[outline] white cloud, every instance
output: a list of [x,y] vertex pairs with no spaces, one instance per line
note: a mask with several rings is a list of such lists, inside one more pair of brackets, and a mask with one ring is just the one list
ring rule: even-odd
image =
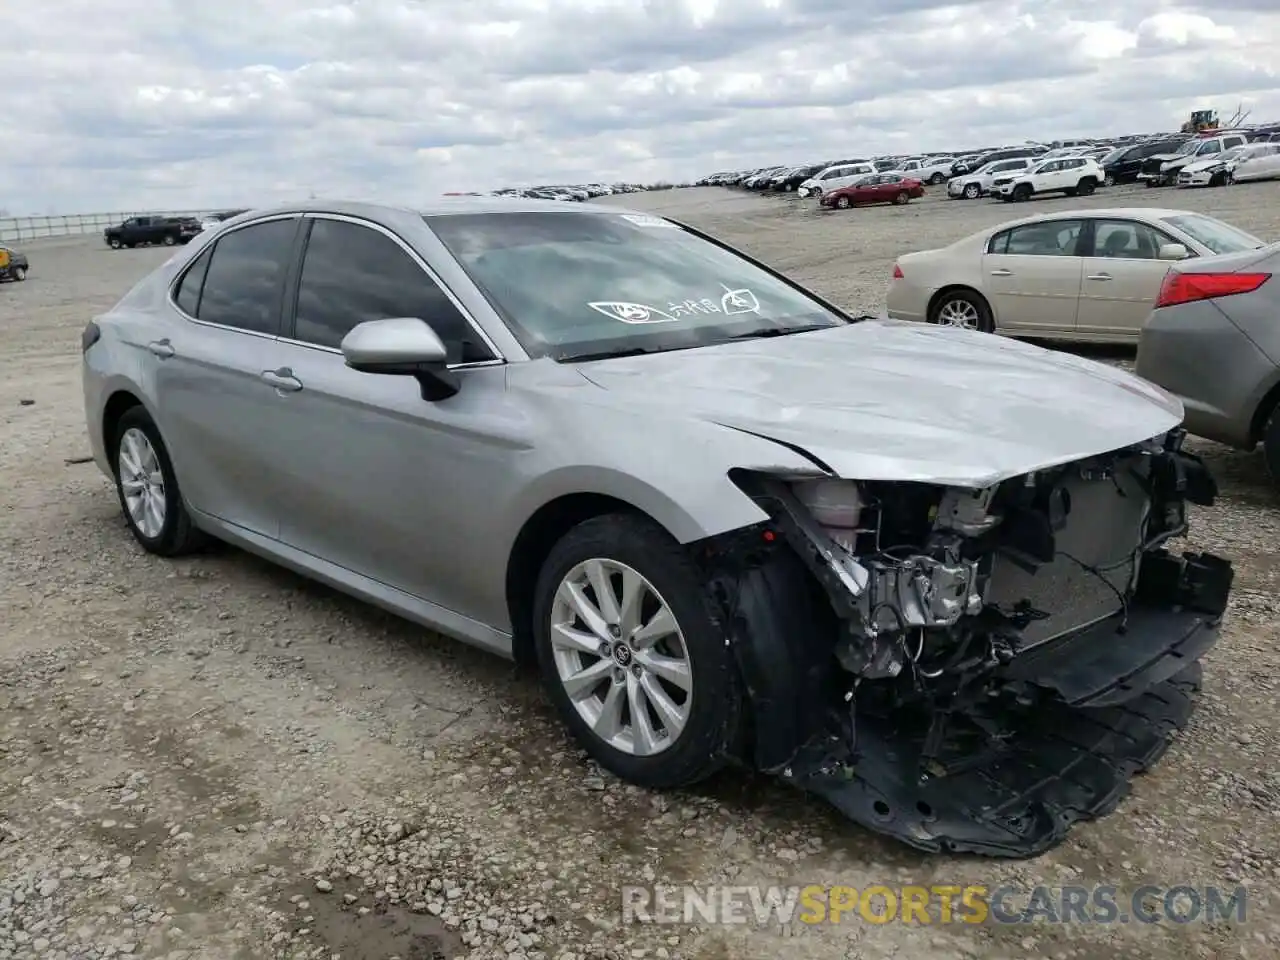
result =
[[587,179],[685,179],[726,167],[824,158],[868,151],[976,147],[1036,138],[1173,129],[1194,107],[1214,107],[1228,115],[1240,101],[1259,119],[1280,119],[1280,10],[1272,0],[1179,3],[1151,0],[1102,6],[1078,0],[862,0],[382,0],[223,0],[215,5],[176,0],[43,0],[6,9],[0,56],[5,93],[0,118],[0,206],[17,211],[259,204],[310,193],[415,202],[447,190]]

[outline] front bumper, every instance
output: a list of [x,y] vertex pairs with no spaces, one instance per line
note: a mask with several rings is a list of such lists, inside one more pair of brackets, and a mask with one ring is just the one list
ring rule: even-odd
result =
[[[1061,843],[1074,822],[1098,818],[1114,810],[1130,789],[1132,777],[1156,764],[1170,744],[1170,734],[1184,729],[1190,720],[1202,673],[1200,659],[1220,638],[1217,615],[1150,606],[1132,608],[1122,622],[1120,616],[1013,661],[1006,670],[1005,679],[1022,682],[1041,697],[998,719],[1005,732],[998,748],[974,752],[971,732],[958,727],[951,741],[930,746],[927,728],[904,730],[898,718],[859,719],[855,755],[846,743],[808,743],[783,774],[783,780],[824,798],[852,820],[927,852],[965,852],[1015,858],[1034,857]],[[927,757],[927,773],[918,772]]]

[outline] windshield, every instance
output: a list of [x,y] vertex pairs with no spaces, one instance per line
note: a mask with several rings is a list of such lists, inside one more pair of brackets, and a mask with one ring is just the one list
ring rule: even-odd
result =
[[688,348],[736,339],[843,325],[847,319],[745,259],[658,217],[629,213],[605,214],[570,211],[440,215],[423,218],[484,294],[530,354],[562,360]]
[[1222,254],[1239,252],[1260,248],[1266,245],[1263,241],[1224,222],[1211,217],[1195,214],[1183,214],[1164,218],[1165,222],[1185,233],[1215,253]]
[[1197,152],[1204,142],[1200,140],[1189,140],[1176,150],[1175,154],[1179,156],[1193,154]]
[[1100,163],[1105,166],[1113,163],[1119,160],[1127,154],[1133,148],[1127,146],[1113,149],[1101,159]]

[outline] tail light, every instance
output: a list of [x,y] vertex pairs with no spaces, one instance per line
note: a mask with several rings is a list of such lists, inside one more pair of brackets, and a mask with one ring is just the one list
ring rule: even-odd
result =
[[892,279],[904,279],[904,274],[900,266],[895,263],[892,274]]
[[1156,308],[1164,307],[1234,295],[1254,292],[1270,279],[1271,273],[1184,273],[1171,269],[1165,276],[1155,304]]

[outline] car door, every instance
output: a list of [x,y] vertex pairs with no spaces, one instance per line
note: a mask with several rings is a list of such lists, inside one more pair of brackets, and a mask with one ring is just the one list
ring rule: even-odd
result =
[[252,534],[275,538],[279,528],[279,441],[272,418],[279,384],[289,385],[280,343],[282,297],[294,250],[299,217],[283,215],[232,228],[205,247],[177,279],[172,292],[172,304],[182,318],[146,347],[153,356],[157,422],[169,447],[177,476],[190,507]]
[[1004,329],[1045,334],[1074,332],[1082,275],[1082,261],[1076,252],[1083,230],[1083,220],[1073,218],[1041,221],[1016,226],[993,235],[982,258],[982,280],[988,292],[997,325]]
[[1100,218],[1092,221],[1092,243],[1083,259],[1083,274],[1079,309],[1076,326],[1080,333],[1109,339],[1137,341],[1141,329],[1152,309],[1170,262],[1158,258],[1161,245],[1180,242],[1144,222],[1125,218]]
[[[366,221],[316,214],[309,221],[286,352],[300,389],[278,398],[283,424],[280,458],[289,495],[281,516],[281,538],[287,545],[418,598],[464,613],[478,609],[476,566],[484,553],[483,519],[493,514],[484,483],[510,476],[512,418],[504,407],[506,364],[416,255],[393,233]],[[426,401],[414,377],[359,373],[346,366],[339,344],[348,331],[361,321],[409,316],[427,321],[450,349],[463,384],[459,393],[443,401]]]
[[875,182],[871,188],[871,202],[891,202],[901,188],[903,177],[897,173],[881,175],[875,178]]

